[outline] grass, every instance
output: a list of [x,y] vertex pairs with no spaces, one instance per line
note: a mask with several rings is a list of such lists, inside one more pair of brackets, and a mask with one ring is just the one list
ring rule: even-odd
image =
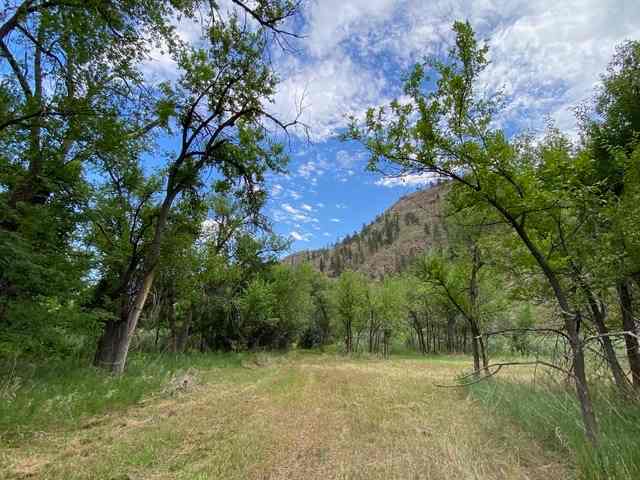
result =
[[640,478],[640,406],[612,399],[611,391],[604,389],[593,389],[595,407],[598,417],[600,430],[599,447],[595,452],[585,441],[579,407],[572,390],[556,385],[543,384],[534,385],[513,380],[482,382],[470,387],[472,394],[497,418],[501,417],[517,424],[548,449],[567,454],[574,458],[580,478],[591,480],[627,480]]
[[67,361],[55,361],[40,365],[20,364],[5,364],[0,372],[0,442],[11,443],[23,441],[40,432],[77,426],[87,417],[98,415],[139,403],[145,396],[161,390],[175,373],[191,368],[208,371],[215,367],[239,367],[243,357],[237,355],[150,355],[138,354],[131,357],[126,374],[118,377],[89,366],[90,360],[80,358]]
[[[0,472],[6,472],[5,478],[88,479],[368,479],[538,479],[571,478],[572,470],[557,454],[547,452],[520,429],[497,421],[462,390],[437,388],[436,383],[447,383],[470,364],[467,358],[409,359],[347,359],[330,354],[293,354],[281,356],[200,356],[178,361],[179,365],[157,367],[166,380],[171,369],[196,368],[202,383],[191,392],[178,395],[156,394],[126,408],[107,407],[109,412],[89,421],[87,409],[76,415],[85,419],[77,425],[51,430],[10,446],[0,446]],[[132,369],[121,381],[130,376],[142,377],[151,373],[139,358],[138,370]],[[163,391],[155,379],[155,392]]]

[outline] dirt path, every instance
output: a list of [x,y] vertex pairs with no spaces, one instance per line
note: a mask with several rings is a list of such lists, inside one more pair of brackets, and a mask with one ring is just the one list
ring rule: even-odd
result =
[[473,479],[563,479],[572,477],[563,464],[543,452],[520,432],[497,424],[459,390],[436,388],[434,384],[449,378],[462,367],[460,363],[443,361],[347,361],[328,358],[305,358],[252,369],[220,370],[213,382],[200,386],[196,391],[173,398],[157,399],[136,408],[89,422],[77,431],[43,436],[14,451],[0,448],[0,464],[7,478],[68,479]]

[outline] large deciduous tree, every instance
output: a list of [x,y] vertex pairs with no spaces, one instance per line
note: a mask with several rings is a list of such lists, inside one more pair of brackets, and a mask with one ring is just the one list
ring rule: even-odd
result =
[[380,171],[391,165],[403,173],[429,173],[453,180],[468,196],[469,201],[490,207],[519,239],[545,278],[556,300],[572,358],[571,373],[581,409],[586,435],[593,444],[597,443],[598,426],[587,381],[583,335],[581,330],[582,306],[576,303],[569,287],[544,248],[545,238],[539,236],[532,213],[553,206],[551,192],[540,194],[538,180],[535,175],[536,161],[528,156],[529,151],[520,147],[492,122],[501,105],[500,96],[484,95],[478,89],[480,76],[487,66],[487,47],[479,44],[469,23],[455,22],[454,27],[456,39],[447,59],[429,62],[435,73],[434,84],[427,79],[424,63],[415,67],[404,86],[408,101],[394,101],[389,106],[368,110],[363,126],[356,119],[346,137],[362,141],[371,154],[370,167]]
[[234,14],[224,21],[214,17],[204,27],[206,42],[203,47],[190,46],[176,50],[176,59],[182,74],[167,96],[173,104],[172,126],[177,129],[178,151],[166,166],[164,196],[160,201],[150,244],[144,259],[144,270],[139,287],[132,296],[126,320],[108,323],[99,343],[95,362],[116,372],[123,371],[132,335],[137,325],[157,272],[165,230],[174,201],[186,190],[197,186],[204,171],[212,169],[227,183],[240,179],[251,189],[261,183],[265,170],[281,168],[284,159],[282,147],[270,142],[263,122],[267,120],[285,129],[289,126],[267,114],[265,104],[274,96],[277,79],[269,63],[267,52],[269,44],[263,26],[253,29]]

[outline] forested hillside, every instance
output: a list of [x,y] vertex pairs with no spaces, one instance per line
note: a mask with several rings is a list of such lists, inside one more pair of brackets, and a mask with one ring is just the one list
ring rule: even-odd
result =
[[443,206],[448,187],[444,182],[405,196],[357,232],[347,236],[335,245],[319,250],[297,252],[285,258],[283,264],[298,265],[308,262],[321,272],[333,278],[346,270],[351,270],[361,272],[373,278],[382,278],[387,275],[396,274],[406,270],[418,256],[433,248],[440,248],[446,244],[446,224],[444,217]]

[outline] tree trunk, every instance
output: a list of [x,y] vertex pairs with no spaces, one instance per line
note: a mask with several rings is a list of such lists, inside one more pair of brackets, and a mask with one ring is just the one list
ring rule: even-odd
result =
[[420,351],[422,355],[426,355],[427,353],[427,348],[425,342],[424,333],[421,325],[419,323],[417,326],[417,332],[420,350]]
[[580,405],[585,429],[585,433],[592,446],[596,447],[598,444],[598,428],[595,414],[591,400],[587,382],[584,357],[584,351],[579,341],[579,337],[576,330],[575,334],[571,334],[570,344],[572,352],[573,362],[573,368],[575,379],[576,390]]
[[611,338],[608,336],[609,332],[605,322],[605,313],[603,309],[597,305],[595,299],[589,294],[589,302],[596,330],[601,337],[601,341],[604,354],[613,376],[616,387],[625,394],[628,392],[629,384],[628,380],[618,360]]
[[468,335],[467,334],[467,328],[465,325],[462,330],[462,353],[465,354],[466,354],[468,350],[467,339]]
[[417,346],[419,351],[422,355],[426,355],[426,348],[425,344],[424,333],[417,314],[415,311],[410,311],[409,313],[411,317],[412,321],[411,323],[416,334]]
[[193,307],[190,307],[187,312],[186,318],[184,318],[177,332],[175,347],[175,351],[178,353],[184,353],[186,350],[188,340],[191,332],[191,328],[193,320]]
[[601,337],[601,342],[605,358],[611,370],[616,387],[625,395],[629,392],[629,382],[619,362],[606,324],[606,312],[601,302],[599,302],[589,285],[582,278],[580,269],[572,262],[572,266],[574,271],[574,278],[587,298],[593,321],[596,330]]
[[531,239],[523,225],[501,205],[491,198],[487,198],[490,204],[499,211],[516,232],[540,267],[554,293],[563,318],[564,324],[571,350],[573,362],[573,372],[575,376],[575,382],[576,392],[580,405],[585,434],[592,446],[597,448],[598,442],[598,428],[596,416],[594,412],[586,377],[583,346],[578,328],[580,317],[579,312],[572,311],[566,295],[557,276],[544,255]]
[[474,368],[474,372],[476,376],[480,376],[480,358],[479,343],[477,339],[474,334],[472,341],[472,351]]
[[[124,324],[115,329],[109,328],[109,324],[106,325],[96,353],[96,360],[100,359],[109,358],[110,362],[96,361],[96,365],[109,369],[112,373],[121,374],[125,367],[131,340],[152,287],[161,251],[162,239],[172,204],[178,192],[174,189],[168,187],[168,192],[160,209],[152,243],[146,261],[146,266],[141,286],[136,293],[125,321],[118,322]],[[102,351],[103,346],[107,347],[107,351]],[[109,347],[118,345],[115,349]],[[113,354],[109,355],[110,350]]]
[[168,351],[174,353],[177,351],[177,339],[178,335],[177,326],[175,304],[176,302],[174,285],[169,285],[165,302],[166,316],[169,328],[169,334]]
[[103,332],[99,340],[94,360],[94,365],[114,372],[118,371],[117,365],[118,359],[122,357],[122,350],[127,347],[126,339],[128,335],[127,322],[120,320],[110,320],[105,324]]
[[[627,278],[623,279],[617,286],[622,321],[623,331],[637,335],[638,331],[633,316],[633,302]],[[640,389],[640,346],[638,338],[631,335],[624,335],[626,351],[632,378],[632,384],[635,389]]]
[[447,338],[446,345],[448,353],[453,353],[455,349],[455,344],[454,346],[455,338],[455,314],[448,309],[447,310]]

